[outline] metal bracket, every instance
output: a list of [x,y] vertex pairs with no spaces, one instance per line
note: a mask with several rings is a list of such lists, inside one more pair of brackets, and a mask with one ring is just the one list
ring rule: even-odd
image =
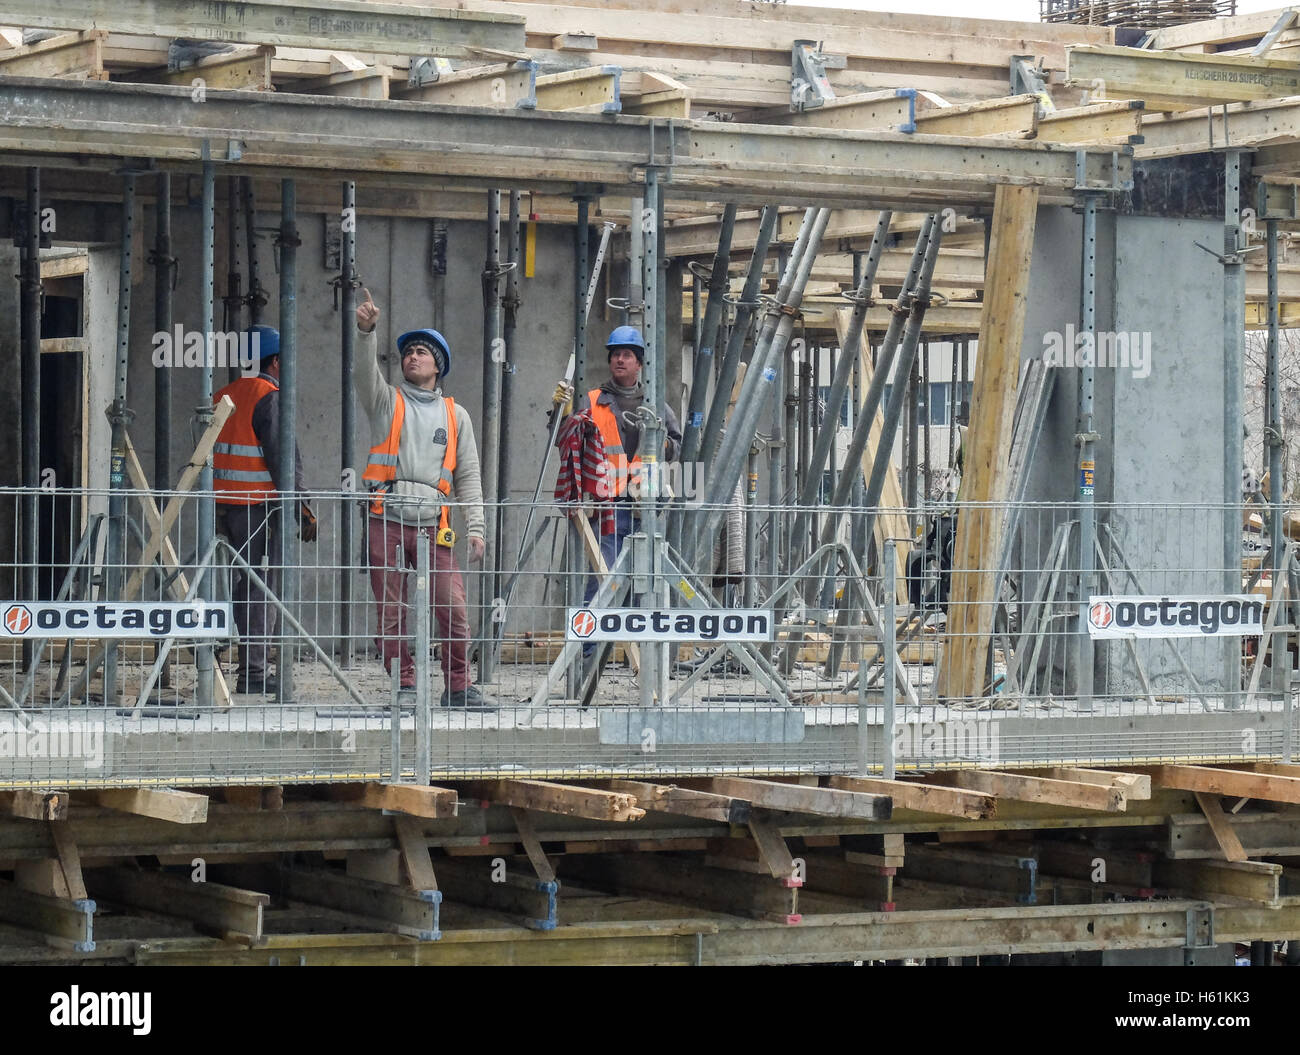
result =
[[1247,247],[1230,254],[1222,254],[1199,242],[1194,242],[1194,245],[1210,254],[1222,265],[1243,265],[1245,261],[1245,255],[1250,252],[1255,252],[1265,249],[1264,245]]
[[1186,913],[1185,949],[1207,949],[1215,946],[1214,905],[1206,903],[1188,909]]
[[1272,27],[1251,52],[1251,58],[1258,58],[1262,56],[1271,48],[1278,38],[1293,22],[1296,18],[1298,12],[1293,8],[1289,8],[1282,11]]
[[1037,880],[1038,864],[1037,859],[1030,857],[1018,858],[1017,865],[1028,873],[1028,892],[1016,896],[1017,903],[1029,905],[1034,905],[1038,903],[1036,885]]
[[1039,116],[1054,112],[1055,106],[1048,91],[1044,72],[1033,55],[1012,55],[1010,59],[1010,95],[1029,94],[1035,96],[1039,105]]
[[442,74],[453,72],[453,67],[449,59],[442,57],[413,57],[410,62],[408,74],[408,87],[417,88],[425,84],[436,82]]
[[801,112],[821,106],[827,101],[835,98],[835,93],[825,72],[828,58],[821,50],[821,43],[808,40],[795,40],[792,47],[792,62],[790,108],[792,112]]
[[215,41],[181,38],[169,42],[168,47],[167,72],[176,72],[187,67],[193,66],[201,59],[215,55],[227,53],[235,50],[235,45]]

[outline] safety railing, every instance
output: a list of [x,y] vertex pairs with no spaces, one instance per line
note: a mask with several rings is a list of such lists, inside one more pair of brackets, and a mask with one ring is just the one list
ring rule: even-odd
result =
[[[1288,542],[1275,575],[1262,516],[1226,507],[1096,505],[1087,550],[1078,506],[1041,504],[869,510],[682,503],[661,511],[653,540],[630,502],[589,510],[516,501],[474,510],[452,505],[446,546],[436,510],[390,497],[382,519],[360,493],[302,493],[271,505],[221,506],[209,532],[196,496],[146,492],[42,492],[40,545],[32,560],[19,551],[21,491],[0,491],[0,786],[450,779],[457,776],[518,775],[581,777],[726,773],[889,773],[959,766],[1290,758],[1297,728],[1292,696],[1300,586]],[[470,533],[493,541],[476,561]]]

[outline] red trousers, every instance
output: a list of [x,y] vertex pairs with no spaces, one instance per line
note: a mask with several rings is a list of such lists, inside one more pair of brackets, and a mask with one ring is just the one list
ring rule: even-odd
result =
[[[418,528],[371,516],[368,525],[369,570],[372,590],[378,606],[379,646],[386,670],[391,673],[393,658],[400,657],[401,685],[407,687],[415,685],[414,660],[407,640],[408,608],[405,598],[406,570],[416,568],[418,560]],[[430,598],[437,636],[433,639],[441,643],[441,664],[447,685],[453,690],[465,689],[470,681],[468,650],[470,630],[468,618],[466,589],[451,547],[437,546],[429,537],[431,580]]]

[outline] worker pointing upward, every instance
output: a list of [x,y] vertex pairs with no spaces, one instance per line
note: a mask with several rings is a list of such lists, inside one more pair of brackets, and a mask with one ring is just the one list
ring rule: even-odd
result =
[[368,553],[371,585],[378,607],[380,646],[386,670],[399,658],[401,687],[415,687],[415,665],[406,638],[404,589],[407,568],[416,568],[421,529],[430,535],[431,600],[441,647],[441,661],[446,685],[441,701],[443,706],[484,707],[482,692],[469,682],[469,626],[465,585],[453,555],[454,534],[449,523],[447,499],[465,503],[471,563],[479,563],[484,555],[485,520],[478,454],[469,413],[443,394],[439,383],[451,372],[451,350],[445,338],[435,329],[419,329],[401,333],[396,342],[402,365],[403,381],[394,387],[383,378],[378,365],[375,327],[381,312],[365,289],[355,312],[361,340],[354,368],[355,391],[370,423],[372,446],[364,475],[373,497],[369,506]]

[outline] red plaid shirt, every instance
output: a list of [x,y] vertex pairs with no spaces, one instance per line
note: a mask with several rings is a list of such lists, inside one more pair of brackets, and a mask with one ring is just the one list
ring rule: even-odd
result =
[[[555,499],[562,503],[584,502],[606,497],[609,493],[606,477],[610,467],[606,455],[603,440],[590,412],[587,408],[572,415],[561,425],[557,440],[561,460],[555,490]],[[614,534],[615,529],[615,514],[613,504],[607,500],[595,501],[595,512],[599,518],[598,535]]]

